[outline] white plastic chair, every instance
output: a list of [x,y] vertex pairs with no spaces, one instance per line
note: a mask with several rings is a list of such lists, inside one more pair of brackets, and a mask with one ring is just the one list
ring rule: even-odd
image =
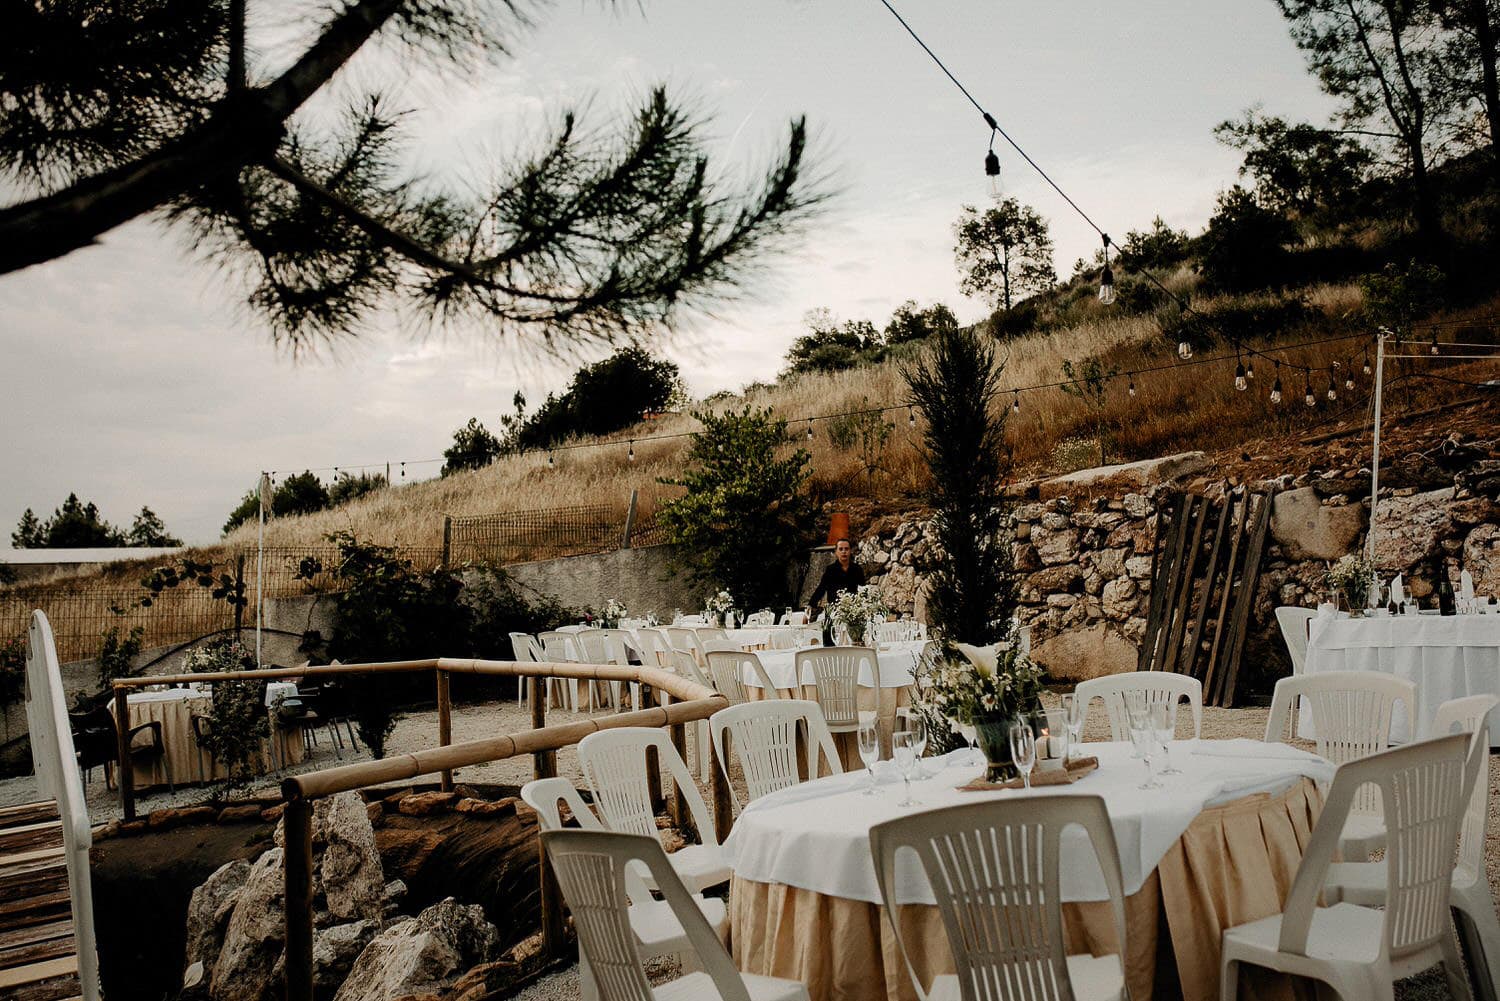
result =
[[[707,688],[715,687],[703,670],[694,655],[682,649],[674,649],[671,653],[671,667],[680,677],[697,683]],[[703,781],[708,781],[711,776],[711,765],[709,761],[709,732],[708,721],[704,719],[686,725],[695,733],[696,754],[699,773]],[[665,704],[671,704],[671,695],[664,695]]]
[[[1339,766],[1387,750],[1395,704],[1403,702],[1408,721],[1416,721],[1416,685],[1385,673],[1354,671],[1314,672],[1278,680],[1275,687],[1264,740],[1277,743],[1289,732],[1294,735],[1299,700],[1307,700],[1315,732],[1316,753]],[[1346,860],[1365,860],[1385,843],[1385,820],[1378,787],[1370,786],[1359,790],[1350,809],[1340,849]]]
[[[509,637],[512,647],[514,660],[521,664],[537,662],[537,653],[541,650],[534,637],[529,634],[518,632],[509,632]],[[530,686],[536,683],[536,679],[524,677],[518,680],[518,705],[522,703],[530,690]]]
[[665,656],[671,649],[671,644],[664,631],[660,628],[644,627],[635,630],[635,636],[643,664],[654,667],[665,667]]
[[746,625],[753,626],[767,626],[774,625],[776,621],[775,613],[768,609],[764,609],[751,614],[746,621]]
[[700,626],[693,630],[698,640],[700,651],[705,651],[710,642],[728,643],[727,631],[722,627]]
[[[605,658],[602,663],[626,667],[630,666],[629,657],[629,650],[636,639],[627,629],[601,629]],[[642,707],[640,682],[629,682],[629,688],[633,709],[639,711]],[[609,685],[611,696],[616,707],[621,705],[622,682],[610,681]]]
[[[795,981],[740,973],[673,868],[656,838],[592,831],[561,830],[542,832],[541,840],[573,916],[582,954],[587,957],[602,1001],[700,1001],[717,997],[723,1001],[808,1001],[807,987]],[[678,919],[702,969],[653,989],[647,980],[630,922],[624,874],[638,863],[644,864],[663,894],[664,902]]]
[[[1450,700],[1440,705],[1434,717],[1432,734],[1444,737],[1454,730],[1471,735],[1469,753],[1479,757],[1476,777],[1460,826],[1458,855],[1452,879],[1450,904],[1459,919],[1457,923],[1474,978],[1481,988],[1481,997],[1500,998],[1500,926],[1485,869],[1484,857],[1489,796],[1487,716],[1500,702],[1500,698],[1485,694]],[[1325,898],[1330,904],[1342,901],[1365,906],[1383,906],[1388,892],[1388,871],[1386,861],[1330,863],[1324,887]]]
[[[537,640],[542,645],[544,659],[552,662],[563,663],[583,663],[582,650],[577,641],[576,633],[552,630],[537,633]],[[550,688],[560,693],[560,702],[571,711],[578,711],[580,704],[578,679],[552,679]]]
[[805,668],[811,668],[816,690],[816,700],[831,733],[856,732],[859,726],[858,685],[861,664],[868,665],[872,681],[878,679],[878,663],[875,651],[868,647],[830,647],[799,651],[795,656],[795,681],[800,685],[803,681]]
[[1109,721],[1112,741],[1129,740],[1129,724],[1127,693],[1143,693],[1147,706],[1166,705],[1168,712],[1169,724],[1175,732],[1178,707],[1181,700],[1187,699],[1193,718],[1193,739],[1201,738],[1202,704],[1202,684],[1197,678],[1165,671],[1138,671],[1111,675],[1080,682],[1075,689],[1075,695],[1083,708],[1085,727],[1093,698],[1102,698]]
[[1297,606],[1280,606],[1275,609],[1276,618],[1290,657],[1294,676],[1305,673],[1306,653],[1309,642],[1310,621],[1316,614],[1313,609]]
[[[1465,735],[1452,735],[1391,750],[1340,765],[1299,867],[1283,913],[1224,930],[1221,957],[1221,1000],[1236,1001],[1239,964],[1246,963],[1328,983],[1344,1001],[1389,1001],[1394,998],[1394,981],[1442,964],[1451,996],[1467,1000],[1470,996],[1450,922],[1449,901],[1459,826],[1479,764]],[[1346,902],[1318,907],[1331,859],[1338,848],[1348,813],[1370,783],[1378,787],[1386,807],[1384,817],[1389,834],[1385,857],[1390,871],[1403,875],[1385,894],[1383,911]]]
[[[685,958],[692,953],[692,945],[668,903],[655,899],[635,866],[627,866],[623,873],[628,906],[629,923],[643,957],[648,960],[663,957]],[[520,789],[520,796],[537,814],[541,831],[564,830],[559,804],[566,804],[582,830],[606,830],[568,779],[554,777],[530,781]],[[721,942],[727,937],[729,926],[726,904],[722,899],[695,894],[692,899]],[[580,994],[583,1001],[598,999],[599,993],[586,957],[580,948]]]
[[[738,752],[750,802],[775,791],[799,784],[802,780],[797,759],[797,739],[799,728],[805,727],[807,735],[804,761],[807,777],[816,778],[820,775],[819,756],[827,761],[832,774],[843,774],[843,767],[831,735],[816,703],[812,701],[775,699],[739,704],[717,712],[708,720],[719,762],[737,809],[744,808],[729,778],[729,749]],[[725,740],[726,731],[731,739],[727,747]]]
[[[1001,998],[1029,1001],[1122,1001],[1126,996],[1123,961],[1126,939],[1123,884],[1118,850],[1103,800],[1098,796],[1060,795],[983,802],[911,814],[874,826],[869,835],[884,908],[920,1001],[984,1001]],[[1060,901],[1061,839],[1065,827],[1080,825],[1089,837],[1107,886],[1119,953],[1100,957],[1066,954]],[[926,989],[919,981],[902,934],[899,908],[908,902],[898,895],[897,858],[902,851],[916,853],[932,889],[953,956],[956,975],[939,976]]]
[[578,760],[602,819],[611,831],[658,837],[648,789],[647,748],[656,747],[659,760],[688,804],[690,815],[703,843],[688,845],[671,854],[670,861],[689,888],[696,891],[728,881],[732,871],[724,859],[706,806],[687,766],[664,730],[641,727],[620,727],[589,734],[578,745]]
[[713,686],[733,704],[737,705],[750,701],[749,686],[745,679],[747,674],[753,676],[759,684],[762,698],[769,699],[776,697],[776,691],[757,654],[753,652],[738,651],[710,650],[706,653],[708,676]]
[[676,626],[670,626],[663,629],[671,649],[688,651],[701,663],[704,652],[696,629],[692,628]]
[[792,610],[783,614],[780,623],[786,625],[805,626],[808,622],[808,616],[806,611],[800,611]]
[[[579,652],[579,662],[594,665],[608,665],[616,663],[614,645],[610,643],[606,631],[598,628],[590,628],[574,632],[575,643]],[[613,696],[613,704],[618,706],[618,683],[608,684],[598,681],[586,681],[585,685],[589,693],[590,710],[596,710]],[[622,663],[624,660],[624,651],[622,646],[618,651]]]

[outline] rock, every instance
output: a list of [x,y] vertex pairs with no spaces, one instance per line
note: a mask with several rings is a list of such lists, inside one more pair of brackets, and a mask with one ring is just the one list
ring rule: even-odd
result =
[[1473,575],[1476,594],[1483,596],[1492,596],[1500,594],[1500,525],[1486,524],[1475,528],[1465,537],[1463,553],[1463,565]]
[[1314,488],[1305,487],[1276,494],[1273,500],[1270,528],[1272,535],[1292,559],[1312,559],[1333,560],[1351,552],[1365,527],[1364,507],[1358,505],[1324,506]]
[[512,797],[496,801],[482,800],[467,797],[458,801],[454,808],[454,812],[467,813],[488,816],[502,816],[515,813],[519,799]]
[[184,968],[190,968],[195,963],[201,964],[199,974],[200,982],[204,972],[212,969],[217,961],[235,905],[251,871],[251,864],[243,860],[234,860],[218,868],[193,892],[188,906],[184,955]]
[[1117,621],[1128,619],[1136,612],[1138,587],[1128,576],[1108,582],[1104,587],[1101,596],[1101,604],[1104,616]]
[[278,822],[284,813],[286,808],[286,803],[280,803],[261,811],[261,819],[270,822]]
[[1467,529],[1483,524],[1500,520],[1500,505],[1485,496],[1458,501],[1448,506],[1448,515],[1456,526]]
[[1045,511],[1044,505],[1037,503],[1030,503],[1017,506],[1012,512],[1014,520],[1018,523],[1039,521]]
[[1097,571],[1091,571],[1084,577],[1084,592],[1091,596],[1096,596],[1100,594],[1107,579]]
[[399,879],[395,879],[387,883],[382,892],[382,900],[384,915],[390,917],[399,911],[408,894],[408,888],[406,883]]
[[1138,581],[1149,579],[1152,573],[1154,559],[1150,556],[1138,556],[1129,558],[1124,561],[1124,569],[1130,578]]
[[493,959],[499,947],[497,930],[486,919],[479,905],[461,905],[450,897],[422,911],[417,917],[395,924],[376,937],[360,954],[334,1001],[389,1001],[421,993],[439,994],[469,968]]
[[1039,523],[1042,528],[1049,531],[1060,531],[1069,527],[1070,520],[1068,515],[1058,512],[1048,512],[1042,516]]
[[1122,548],[1098,550],[1093,556],[1093,564],[1098,573],[1107,578],[1118,577],[1125,573],[1125,564],[1128,553]]
[[1041,497],[1068,496],[1082,493],[1127,490],[1135,490],[1174,482],[1209,470],[1210,462],[1202,451],[1198,451],[1122,464],[1086,469],[1042,481],[1038,486]]
[[283,848],[274,848],[264,853],[250,868],[243,886],[237,896],[212,973],[211,994],[215,1001],[257,1001],[280,994],[282,985],[276,982],[278,962],[283,951],[284,921],[284,901]]
[[1044,531],[1038,529],[1033,531],[1032,542],[1038,557],[1044,565],[1054,565],[1076,561],[1080,533],[1075,529],[1067,529],[1060,531]]
[[346,792],[317,801],[313,813],[313,834],[315,845],[323,845],[321,855],[316,858],[315,892],[321,890],[329,912],[336,921],[347,922],[363,919],[377,920],[383,915],[382,894],[386,882],[380,856],[365,805],[356,793]]
[[215,808],[208,806],[197,806],[195,807],[169,808],[153,811],[147,818],[147,827],[154,831],[163,831],[190,824],[210,823],[218,816]]
[[910,565],[898,565],[891,568],[889,572],[881,581],[879,586],[881,596],[888,606],[900,612],[904,612],[913,606],[918,583],[918,575]]
[[345,982],[354,963],[379,930],[378,924],[370,919],[315,930],[313,945],[314,983],[328,987]]
[[1047,669],[1052,678],[1062,681],[1076,681],[1135,670],[1138,656],[1136,646],[1102,621],[1093,625],[1060,633],[1032,646],[1032,658]]
[[220,824],[236,823],[254,821],[258,822],[261,820],[262,808],[257,804],[252,803],[225,807],[217,813],[216,822]]
[[1385,572],[1406,571],[1429,559],[1438,552],[1440,539],[1451,533],[1453,526],[1448,510],[1455,491],[1451,487],[1405,497],[1381,498],[1372,529],[1375,535],[1374,563]]
[[397,812],[409,816],[425,816],[440,812],[446,812],[458,798],[455,792],[432,791],[412,794],[402,798],[397,805]]
[[1076,604],[1078,600],[1077,596],[1070,594],[1054,594],[1045,595],[1046,604],[1051,607],[1064,608],[1071,608]]
[[1083,569],[1076,564],[1066,564],[1046,568],[1027,577],[1022,584],[1023,593],[1032,592],[1042,596],[1053,593],[1076,592],[1079,588],[1083,579]]
[[1028,543],[1012,543],[1012,558],[1013,568],[1019,572],[1023,572],[1040,569],[1042,564],[1035,547]]
[[1139,519],[1145,518],[1155,513],[1157,506],[1147,497],[1138,493],[1127,493],[1122,500],[1123,512],[1129,517]]
[[1018,541],[1025,541],[1029,539],[1031,534],[1032,526],[1031,522],[1017,522],[1013,528],[1013,538]]

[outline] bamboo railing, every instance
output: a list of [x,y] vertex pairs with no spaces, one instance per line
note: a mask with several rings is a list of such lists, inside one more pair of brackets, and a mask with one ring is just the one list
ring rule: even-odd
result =
[[[438,747],[291,776],[283,780],[285,836],[286,1001],[313,1001],[313,938],[312,809],[314,801],[338,793],[438,773],[444,790],[452,790],[452,770],[530,754],[537,779],[556,776],[556,752],[599,730],[628,726],[669,727],[674,746],[686,756],[686,724],[709,717],[729,703],[719,692],[655,667],[552,663],[443,659],[122,679],[114,683],[117,719],[128,720],[127,694],[133,687],[194,682],[265,680],[293,677],[311,680],[334,675],[435,672],[438,705]],[[531,731],[452,745],[449,679],[455,673],[524,678],[638,682],[655,693],[647,701],[664,694],[674,699],[670,704],[594,717],[556,726],[546,726],[545,684],[530,685]],[[543,946],[551,956],[559,956],[564,942],[562,896],[550,867],[543,857],[540,862]],[[724,772],[715,761],[711,769],[711,795],[714,824],[720,840],[727,836],[733,809]],[[133,782],[127,743],[122,735],[119,751],[119,781],[126,819],[134,817]],[[681,828],[691,823],[680,793],[668,802],[669,814]],[[653,798],[659,798],[659,771],[651,768]]]

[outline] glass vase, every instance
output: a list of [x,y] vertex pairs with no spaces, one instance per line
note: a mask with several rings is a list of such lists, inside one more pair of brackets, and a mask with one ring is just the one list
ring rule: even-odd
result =
[[1007,781],[1019,775],[1013,765],[1009,737],[1010,725],[1017,720],[1013,717],[1005,716],[975,718],[974,725],[980,748],[984,754],[987,762],[986,780],[995,783]]

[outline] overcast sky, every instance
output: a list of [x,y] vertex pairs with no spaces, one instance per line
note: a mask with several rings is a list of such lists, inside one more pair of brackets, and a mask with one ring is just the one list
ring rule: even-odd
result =
[[[751,299],[703,319],[662,346],[698,395],[774,377],[807,309],[826,305],[840,317],[883,321],[901,300],[946,301],[967,321],[983,316],[983,306],[958,294],[950,228],[961,206],[989,196],[982,163],[989,135],[978,115],[875,0],[643,0],[642,4],[558,3],[515,46],[514,58],[471,80],[389,79],[419,116],[415,167],[428,176],[459,176],[533,136],[565,107],[587,101],[597,121],[629,109],[631,101],[657,82],[698,101],[708,117],[713,152],[730,163],[759,164],[774,152],[792,115],[806,114],[817,138],[816,152],[841,192],[826,216]],[[430,337],[391,318],[333,354],[296,360],[275,348],[234,287],[195,259],[178,234],[143,220],[63,259],[0,279],[0,546],[26,506],[46,515],[74,490],[120,524],[146,503],[191,542],[209,542],[259,470],[379,464],[436,457],[470,415],[493,425],[518,388],[534,400],[563,386],[574,363],[548,359],[524,343],[500,343],[481,328]],[[1060,0],[905,0],[896,6],[1011,134],[1113,235],[1148,226],[1154,214],[1195,232],[1208,219],[1216,191],[1234,182],[1238,158],[1211,138],[1213,124],[1259,101],[1273,114],[1323,121],[1329,113],[1270,0]],[[1000,148],[1005,192],[1032,204],[1051,220],[1060,274],[1097,247],[1096,236],[1008,149]],[[393,72],[377,60],[354,70],[364,82]],[[429,464],[408,466],[409,476],[436,474]],[[269,0],[251,0],[251,12],[270,13]]]

